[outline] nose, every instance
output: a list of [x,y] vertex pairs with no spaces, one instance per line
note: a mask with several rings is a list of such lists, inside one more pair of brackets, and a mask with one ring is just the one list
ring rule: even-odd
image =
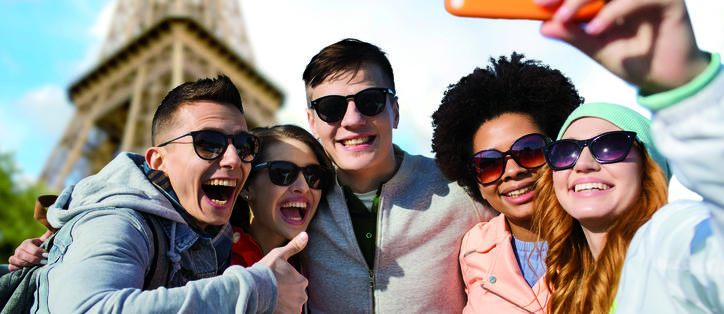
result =
[[300,171],[297,176],[297,177],[291,185],[292,192],[301,194],[309,190],[309,187],[305,179],[302,171]]
[[364,124],[366,121],[366,117],[361,114],[357,108],[355,102],[353,98],[349,98],[347,102],[347,109],[341,123],[341,126],[346,127],[351,127]]
[[223,154],[220,158],[220,166],[227,168],[236,169],[240,168],[242,163],[241,158],[238,153],[234,145],[229,141],[227,148]]
[[513,179],[529,170],[521,166],[510,156],[506,156],[505,168],[501,180],[504,181],[507,179]]
[[577,161],[573,168],[574,171],[582,172],[586,172],[597,171],[600,169],[600,164],[595,160],[588,147],[584,147]]

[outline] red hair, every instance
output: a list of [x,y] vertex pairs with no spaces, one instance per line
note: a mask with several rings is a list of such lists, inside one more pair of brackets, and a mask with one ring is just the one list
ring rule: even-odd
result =
[[536,186],[537,196],[534,206],[538,209],[534,215],[534,228],[548,243],[546,262],[547,268],[545,277],[548,287],[552,293],[548,304],[551,313],[608,313],[616,295],[620,274],[628,246],[637,230],[660,208],[667,203],[668,180],[658,164],[637,144],[644,160],[641,197],[632,208],[624,213],[608,230],[605,244],[600,253],[598,259],[594,259],[580,223],[564,210],[556,197],[553,182],[553,171],[546,166]]

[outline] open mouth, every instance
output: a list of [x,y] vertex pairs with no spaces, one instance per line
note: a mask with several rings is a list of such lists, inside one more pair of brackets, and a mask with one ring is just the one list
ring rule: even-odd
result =
[[287,221],[291,223],[302,223],[308,210],[308,203],[304,201],[288,201],[280,204],[280,208],[283,218]]
[[372,136],[363,136],[365,137],[360,137],[352,139],[342,140],[340,142],[343,146],[348,147],[350,147],[362,145],[371,143],[374,139],[376,137]]
[[226,205],[232,197],[235,191],[236,187],[236,180],[224,179],[212,179],[205,182],[201,185],[202,189],[205,194],[213,204],[218,205]]

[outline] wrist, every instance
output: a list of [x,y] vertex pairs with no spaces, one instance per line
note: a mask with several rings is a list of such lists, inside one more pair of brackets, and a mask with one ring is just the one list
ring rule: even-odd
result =
[[660,110],[677,103],[694,95],[707,86],[717,75],[721,66],[721,56],[718,54],[710,54],[706,53],[707,58],[706,63],[703,69],[698,69],[694,70],[693,67],[700,67],[700,65],[692,65],[691,73],[696,75],[687,82],[681,84],[672,89],[670,89],[654,94],[646,93],[643,89],[639,91],[638,102],[643,106],[651,110]]

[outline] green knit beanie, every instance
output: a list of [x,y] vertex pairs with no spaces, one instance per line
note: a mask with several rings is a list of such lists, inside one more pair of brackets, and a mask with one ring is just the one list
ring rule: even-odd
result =
[[580,106],[571,113],[563,125],[556,139],[560,139],[572,122],[580,118],[589,117],[601,118],[615,125],[625,131],[631,131],[636,132],[638,141],[642,143],[646,149],[649,156],[660,166],[670,180],[671,178],[671,172],[664,156],[659,153],[654,144],[650,131],[650,121],[639,113],[627,107],[609,103],[589,103]]

